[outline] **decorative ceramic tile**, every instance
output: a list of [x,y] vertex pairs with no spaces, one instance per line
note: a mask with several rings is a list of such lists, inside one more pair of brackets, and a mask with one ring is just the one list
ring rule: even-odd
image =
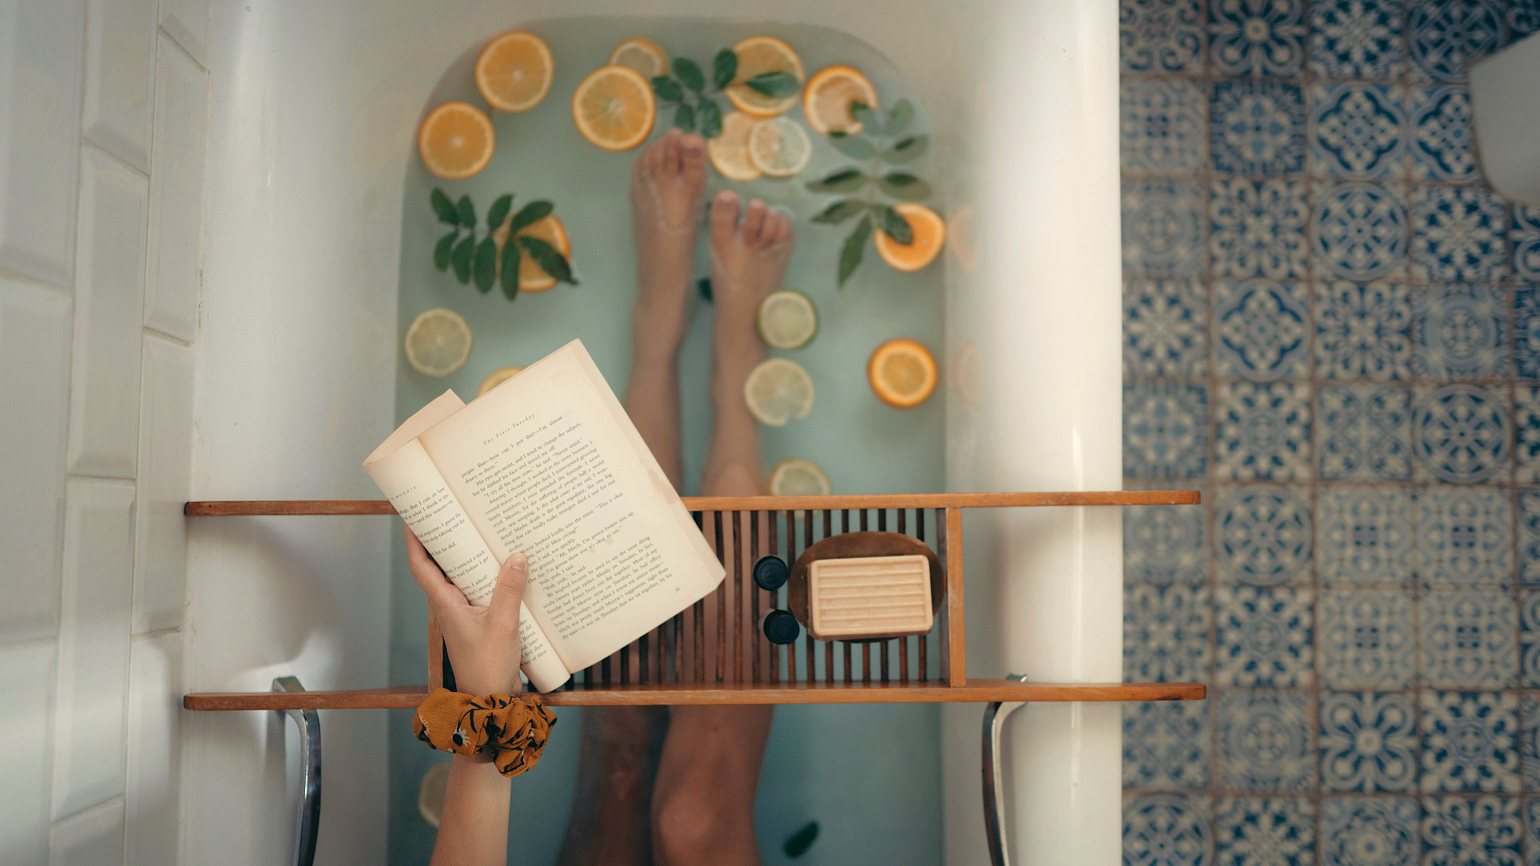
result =
[[1339,183],[1317,189],[1312,216],[1314,231],[1313,261],[1316,273],[1356,280],[1374,280],[1399,275],[1405,267],[1408,247],[1408,215],[1400,190],[1373,183]]
[[1411,477],[1410,433],[1409,420],[1410,395],[1406,387],[1391,385],[1323,385],[1317,389],[1316,432],[1317,436],[1318,470],[1322,479],[1347,480],[1406,479]]
[[1221,799],[1215,805],[1214,824],[1218,862],[1230,866],[1263,866],[1271,864],[1312,862],[1315,848],[1315,806],[1310,800],[1296,798],[1279,799]]
[[1182,173],[1195,173],[1203,167],[1204,126],[1206,101],[1205,92],[1195,82],[1179,80],[1126,80],[1121,83],[1120,115],[1122,167],[1124,171]]
[[1309,316],[1307,293],[1303,285],[1259,279],[1236,283],[1221,283],[1215,289],[1216,369],[1220,375],[1251,379],[1302,378],[1308,375]]
[[1144,702],[1123,704],[1123,785],[1127,788],[1166,790],[1203,790],[1208,782],[1206,702]]
[[1205,372],[1208,359],[1207,289],[1199,279],[1180,279],[1127,282],[1124,287],[1124,372],[1132,375],[1155,376],[1202,376]]
[[1514,693],[1448,692],[1424,692],[1421,697],[1420,728],[1422,739],[1422,790],[1426,792],[1478,792],[1517,793],[1519,789],[1518,700]]
[[1212,608],[1207,589],[1176,585],[1137,585],[1125,589],[1124,632],[1125,675],[1132,681],[1204,681],[1212,662],[1212,650],[1209,640]]
[[1263,81],[1228,79],[1213,83],[1209,117],[1210,144],[1213,167],[1216,172],[1252,175],[1274,175],[1296,173],[1303,168],[1305,116],[1302,91],[1298,85]]
[[1434,686],[1468,688],[1501,688],[1511,686],[1518,677],[1517,613],[1514,599],[1510,593],[1484,590],[1440,591],[1426,592],[1420,600],[1419,640],[1423,683]]
[[1455,285],[1421,287],[1415,295],[1413,303],[1413,373],[1419,377],[1451,378],[1506,375],[1508,371],[1509,344],[1506,290],[1500,287]]
[[1412,62],[1410,69],[1413,73],[1436,80],[1453,81],[1465,79],[1467,65],[1497,49],[1502,29],[1501,16],[1493,0],[1424,0],[1411,5],[1408,17],[1409,52]]
[[1513,209],[1511,234],[1513,241],[1514,275],[1525,280],[1540,280],[1540,205],[1515,205]]
[[1317,374],[1324,378],[1365,378],[1381,380],[1402,378],[1408,375],[1412,350],[1410,338],[1411,307],[1407,287],[1401,284],[1375,283],[1364,285],[1346,282],[1321,282],[1316,285],[1315,318],[1316,333],[1315,352]]
[[1414,862],[1419,852],[1419,811],[1416,801],[1408,798],[1356,798],[1325,798],[1320,805],[1322,863],[1334,866],[1405,866]]
[[1309,504],[1301,494],[1288,487],[1253,487],[1223,489],[1217,498],[1215,550],[1220,574],[1225,579],[1253,585],[1270,586],[1309,581],[1312,545],[1312,524]]
[[1382,489],[1331,486],[1321,489],[1317,497],[1316,554],[1321,579],[1328,584],[1352,583],[1357,584],[1385,583],[1404,584],[1410,580],[1415,569],[1415,552],[1413,528],[1413,496],[1408,490],[1398,488]]
[[1516,440],[1515,445],[1515,479],[1523,484],[1540,484],[1540,389],[1532,385],[1518,385],[1514,387]]
[[1522,678],[1522,685],[1533,688],[1540,685],[1540,592],[1526,590],[1520,594],[1520,630]]
[[1126,798],[1123,807],[1123,866],[1175,866],[1179,864],[1209,864],[1213,855],[1213,842],[1208,798],[1177,794],[1147,794]]
[[[1133,507],[1124,510],[1124,564],[1125,580],[1129,583],[1179,583],[1200,585],[1206,582],[1207,562],[1206,532],[1203,509],[1194,507]],[[1180,486],[1191,487],[1195,485],[1188,483]]]
[[1509,0],[1506,18],[1508,30],[1503,44],[1511,44],[1540,30],[1540,0]]
[[1412,695],[1407,693],[1322,693],[1320,711],[1320,742],[1322,785],[1325,790],[1370,793],[1412,791],[1416,783],[1419,744],[1416,729],[1416,712]]
[[1526,791],[1540,790],[1540,699],[1532,694],[1524,694],[1520,700],[1520,720],[1519,747],[1521,767],[1521,788]]
[[1414,175],[1421,179],[1457,182],[1479,179],[1474,157],[1469,94],[1462,85],[1421,86],[1412,91],[1410,110],[1413,132],[1410,140]]
[[1528,491],[1518,493],[1518,560],[1520,564],[1519,578],[1522,584],[1528,586],[1540,585],[1540,492]]
[[1465,187],[1426,186],[1414,188],[1412,194],[1413,220],[1418,229],[1413,235],[1411,253],[1413,277],[1426,281],[1481,282],[1503,280],[1508,272],[1505,239],[1508,226],[1508,209],[1506,204],[1485,188],[1471,186]]
[[1209,243],[1213,275],[1220,278],[1242,278],[1261,276],[1280,280],[1301,275],[1305,269],[1305,231],[1308,217],[1303,184],[1293,180],[1254,180],[1230,177],[1214,179],[1211,188],[1211,232]]
[[1510,584],[1513,570],[1512,547],[1512,512],[1510,496],[1507,491],[1492,488],[1441,485],[1424,489],[1418,498],[1417,544],[1421,576],[1426,584],[1499,587]]
[[1227,789],[1273,791],[1308,791],[1315,782],[1315,763],[1312,752],[1309,720],[1311,713],[1309,693],[1302,691],[1223,691],[1214,699],[1218,754],[1219,786]]
[[1391,78],[1399,75],[1405,62],[1403,43],[1404,13],[1399,2],[1383,2],[1379,0],[1313,0],[1311,4],[1310,39],[1310,71],[1319,76],[1342,78]]
[[1521,866],[1520,845],[1523,830],[1518,798],[1485,795],[1474,797],[1444,796],[1424,799],[1421,826],[1423,845],[1422,863],[1431,866]]
[[1238,382],[1221,385],[1217,401],[1215,426],[1217,473],[1227,479],[1288,481],[1307,479],[1310,469],[1310,410],[1308,385],[1295,382],[1253,383]]
[[1122,192],[1122,240],[1124,271],[1127,276],[1173,276],[1199,274],[1203,271],[1206,229],[1204,190],[1198,183],[1163,179],[1124,181]]
[[1119,20],[1120,55],[1123,72],[1200,72],[1203,64],[1203,18],[1200,0],[1120,0]]
[[1525,817],[1525,832],[1524,849],[1526,866],[1540,866],[1540,800],[1526,799],[1523,803],[1523,813]]
[[1398,688],[1410,685],[1415,677],[1413,600],[1409,594],[1396,591],[1352,590],[1327,592],[1322,596],[1318,612],[1320,649],[1319,666],[1322,683],[1333,688]]
[[1303,71],[1305,29],[1302,0],[1210,0],[1210,46],[1211,64],[1217,71],[1233,75],[1285,76],[1298,74]]
[[1400,177],[1404,172],[1406,160],[1403,134],[1405,93],[1401,86],[1363,82],[1314,84],[1310,91],[1311,107],[1310,162],[1313,175],[1329,177],[1364,178]]
[[1204,386],[1154,382],[1128,384],[1124,390],[1124,472],[1129,476],[1154,479],[1200,477],[1204,474],[1207,451],[1207,395]]
[[[1514,301],[1513,326],[1515,337],[1514,355],[1517,376],[1521,378],[1534,379],[1540,378],[1540,287],[1521,287],[1515,289]],[[1536,254],[1540,257],[1540,245],[1536,246]]]
[[1444,385],[1434,388],[1418,388],[1413,414],[1413,450],[1420,474],[1433,479],[1458,483],[1471,483],[1504,478],[1510,464],[1511,421],[1506,397],[1499,389],[1472,385]]
[[1312,590],[1292,588],[1265,588],[1225,585],[1215,590],[1216,621],[1216,665],[1214,683],[1221,686],[1266,686],[1277,687],[1308,686],[1313,683]]

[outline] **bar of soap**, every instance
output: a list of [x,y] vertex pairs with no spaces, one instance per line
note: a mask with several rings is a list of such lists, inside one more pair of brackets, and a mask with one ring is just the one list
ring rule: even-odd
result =
[[821,559],[808,565],[809,632],[817,639],[866,639],[908,636],[930,632],[933,621],[928,557],[913,555]]

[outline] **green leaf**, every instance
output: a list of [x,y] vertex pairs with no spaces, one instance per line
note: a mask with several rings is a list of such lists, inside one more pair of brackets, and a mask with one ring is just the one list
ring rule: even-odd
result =
[[801,81],[793,74],[783,71],[768,71],[749,78],[745,83],[749,88],[765,96],[773,98],[781,98],[797,92],[801,89]]
[[456,278],[462,285],[470,281],[472,260],[475,249],[475,238],[470,234],[458,240],[451,253],[451,261]]
[[719,136],[722,131],[722,116],[721,109],[715,101],[702,97],[697,107],[698,130],[702,136],[709,139]]
[[496,198],[488,210],[487,219],[487,225],[490,230],[498,228],[507,217],[509,211],[514,198],[513,194],[505,194]]
[[913,230],[906,218],[890,205],[882,205],[877,212],[880,230],[897,243],[905,245],[913,243]]
[[849,108],[849,112],[853,120],[861,125],[862,131],[876,134],[881,132],[881,125],[878,121],[875,109],[863,102],[857,101],[851,101]]
[[676,103],[682,101],[685,93],[679,83],[670,76],[660,75],[651,79],[652,87],[658,98],[667,102]]
[[737,73],[738,59],[735,51],[730,48],[723,48],[717,52],[713,59],[713,83],[718,88],[724,88],[731,84]]
[[880,188],[889,195],[900,199],[914,201],[925,199],[931,195],[931,189],[927,183],[911,173],[902,171],[894,171],[883,176],[879,181]]
[[914,112],[914,106],[908,99],[904,98],[897,101],[888,112],[887,119],[883,127],[882,132],[890,136],[897,135],[903,132],[909,125],[913,118]]
[[474,282],[478,290],[485,294],[490,290],[496,279],[496,267],[497,255],[496,242],[488,237],[483,239],[477,244],[473,261],[473,272]]
[[876,152],[875,146],[865,138],[843,132],[831,132],[828,137],[830,144],[841,153],[853,159],[863,160],[872,158]]
[[447,270],[450,265],[450,258],[453,245],[459,234],[458,227],[443,235],[436,244],[434,252],[434,266],[441,272]]
[[695,117],[695,111],[689,104],[681,103],[676,108],[673,121],[673,126],[687,132],[694,132],[696,124]]
[[928,136],[922,134],[901,138],[882,152],[882,158],[889,163],[904,163],[914,160],[925,152],[928,146]]
[[468,195],[462,195],[458,202],[457,207],[460,226],[466,229],[474,231],[476,227],[475,209]]
[[525,205],[514,216],[509,224],[510,235],[514,234],[551,214],[554,208],[553,204],[547,200],[536,200]]
[[853,199],[841,199],[835,201],[811,218],[811,222],[823,224],[836,224],[841,223],[866,210],[867,205],[863,202]]
[[703,300],[709,303],[713,301],[713,293],[711,281],[709,277],[701,277],[697,282],[697,289],[698,293]]
[[539,238],[524,236],[518,239],[525,253],[529,254],[546,274],[562,282],[577,285],[578,281],[572,273],[569,262],[554,246]]
[[863,217],[851,234],[847,237],[842,246],[839,259],[837,285],[841,288],[861,263],[867,243],[872,235],[873,223],[870,214]]
[[808,182],[805,187],[812,192],[851,192],[865,185],[870,179],[857,167],[846,167],[830,174],[819,180]]
[[673,61],[674,74],[685,87],[698,94],[704,90],[705,80],[702,70],[694,61],[684,57],[676,57]]
[[510,301],[516,300],[519,290],[521,256],[519,244],[510,242],[505,244],[502,250],[501,261],[500,283],[505,297]]
[[458,213],[450,197],[439,188],[435,187],[430,194],[431,205],[439,221],[452,225],[458,225]]
[[783,844],[783,852],[788,859],[797,859],[807,852],[816,840],[819,834],[819,823],[815,821],[810,821],[788,837]]

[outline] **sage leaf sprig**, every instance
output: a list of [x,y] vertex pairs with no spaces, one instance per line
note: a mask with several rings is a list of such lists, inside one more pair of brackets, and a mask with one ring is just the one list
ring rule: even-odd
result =
[[831,132],[828,142],[843,155],[865,164],[847,165],[805,185],[810,192],[840,195],[810,219],[816,224],[837,225],[861,217],[842,245],[837,268],[837,286],[842,287],[860,266],[874,231],[880,231],[899,244],[913,243],[913,231],[907,220],[894,208],[894,202],[914,202],[928,200],[933,193],[929,184],[904,166],[927,152],[928,135],[907,133],[915,112],[911,101],[902,98],[884,114],[861,102],[851,103],[851,114],[861,125],[859,133]]
[[524,255],[529,255],[548,276],[575,286],[578,282],[566,257],[544,239],[518,233],[554,212],[554,204],[545,200],[530,201],[510,216],[515,197],[511,192],[497,197],[487,209],[484,231],[478,223],[475,206],[467,194],[454,201],[441,188],[433,188],[429,201],[438,220],[451,228],[435,244],[433,259],[435,268],[442,272],[451,272],[461,285],[472,284],[485,295],[495,285],[501,285],[504,295],[511,301],[518,296],[520,264]]
[[700,65],[686,57],[675,57],[672,63],[672,74],[654,76],[650,82],[658,100],[673,107],[672,125],[687,132],[697,132],[707,139],[721,135],[724,108],[717,100],[728,86],[740,84],[768,97],[785,97],[800,90],[801,82],[794,74],[782,71],[771,71],[757,74],[738,82],[739,60],[733,48],[722,48],[713,56],[709,81]]

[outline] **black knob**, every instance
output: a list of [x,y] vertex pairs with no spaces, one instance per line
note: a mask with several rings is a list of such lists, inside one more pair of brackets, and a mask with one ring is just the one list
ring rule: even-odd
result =
[[801,627],[793,614],[784,610],[773,610],[765,615],[762,624],[762,629],[767,639],[774,644],[790,644],[795,642],[800,635]]
[[789,575],[789,569],[785,560],[774,554],[770,554],[760,557],[755,563],[752,570],[752,577],[756,585],[767,591],[775,591],[787,582]]

